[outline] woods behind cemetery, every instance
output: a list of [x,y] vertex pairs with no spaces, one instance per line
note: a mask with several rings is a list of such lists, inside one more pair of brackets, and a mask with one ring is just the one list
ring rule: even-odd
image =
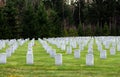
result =
[[71,3],[68,3],[64,0],[0,0],[3,1],[0,7],[0,37],[1,39],[24,38],[34,38],[53,37],[73,36],[97,36],[104,35],[102,36],[113,35],[120,35],[120,29],[119,31],[120,25],[120,0],[94,0],[91,2],[84,2],[87,0],[79,0],[75,2],[72,1]]

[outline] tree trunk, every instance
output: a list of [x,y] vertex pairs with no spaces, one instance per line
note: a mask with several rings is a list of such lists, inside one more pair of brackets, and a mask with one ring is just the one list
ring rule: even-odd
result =
[[79,25],[80,23],[80,0],[79,1]]

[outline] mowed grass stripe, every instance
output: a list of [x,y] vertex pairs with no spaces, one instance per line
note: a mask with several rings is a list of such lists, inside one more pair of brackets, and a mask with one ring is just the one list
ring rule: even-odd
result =
[[13,66],[17,65],[17,66],[21,65],[25,65],[26,63],[26,55],[28,48],[28,42],[25,42],[22,46],[18,46],[18,47],[12,55],[12,56],[7,59],[7,64],[10,65],[15,65]]
[[34,63],[34,65],[40,67],[42,69],[46,69],[47,66],[48,68],[47,69],[52,66],[54,66],[54,58],[50,58],[50,55],[46,53],[46,52],[42,46],[39,41],[35,41],[35,43],[33,47]]

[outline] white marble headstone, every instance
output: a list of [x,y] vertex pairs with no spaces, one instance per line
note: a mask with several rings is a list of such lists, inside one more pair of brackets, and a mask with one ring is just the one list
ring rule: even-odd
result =
[[86,57],[86,65],[89,66],[93,66],[94,64],[94,55],[92,54],[87,54]]
[[55,57],[55,65],[62,65],[62,54],[56,54]]
[[91,54],[93,53],[93,48],[91,47],[88,48],[88,53]]
[[1,53],[0,56],[0,64],[6,64],[6,60],[7,58],[6,57],[6,53]]
[[110,42],[106,42],[105,47],[107,49],[109,49],[110,44],[108,43]]
[[62,44],[61,49],[61,50],[65,50],[66,48],[65,44]]
[[74,53],[74,57],[76,58],[80,58],[80,51],[79,50],[75,50]]
[[72,48],[73,47],[69,46],[67,48],[67,54],[72,54]]
[[120,51],[120,44],[118,44],[117,47],[117,51]]
[[52,49],[48,49],[46,50],[49,55],[51,51],[51,50]]
[[98,45],[98,49],[99,51],[103,51],[102,46],[103,45]]
[[53,59],[54,58],[56,54],[56,50],[51,50],[50,55]]
[[107,57],[106,50],[104,50],[100,52],[100,58],[102,59],[106,59]]
[[7,49],[6,52],[6,56],[9,57],[10,57],[12,53],[10,49]]
[[26,63],[29,64],[33,64],[33,54],[29,53],[28,53],[26,57]]
[[114,47],[110,48],[110,53],[111,55],[115,55],[116,53],[116,51]]

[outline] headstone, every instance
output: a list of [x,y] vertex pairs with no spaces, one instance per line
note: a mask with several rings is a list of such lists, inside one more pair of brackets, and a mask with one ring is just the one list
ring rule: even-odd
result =
[[116,53],[116,51],[114,47],[110,48],[110,53],[111,55],[115,55]]
[[84,45],[83,44],[79,44],[79,48],[81,51],[84,50]]
[[72,54],[72,48],[73,47],[69,46],[67,48],[67,54]]
[[106,59],[107,57],[106,50],[102,50],[104,51],[100,51],[100,58],[102,59]]
[[72,47],[75,48],[77,47],[75,40],[72,44]]
[[87,54],[86,57],[86,65],[89,66],[93,66],[94,64],[94,55],[92,54]]
[[56,54],[56,50],[51,50],[50,55],[53,59],[54,58]]
[[12,45],[10,49],[11,53],[14,53],[14,47]]
[[0,56],[0,64],[6,64],[6,53],[1,53]]
[[6,56],[9,57],[10,57],[12,53],[10,49],[7,49],[6,52]]
[[101,53],[102,50],[103,52],[102,45],[98,45],[98,49]]
[[46,48],[47,54],[50,54],[51,50],[49,47],[47,50]]
[[33,64],[33,54],[29,53],[27,53],[26,59],[26,63],[29,64]]
[[75,50],[74,53],[74,57],[76,58],[80,58],[80,51],[79,50]]
[[118,44],[117,47],[117,51],[120,51],[120,44]]
[[28,52],[33,52],[32,46],[31,48],[28,48]]
[[93,48],[91,47],[88,48],[88,53],[91,54],[93,53]]
[[110,44],[109,44],[108,40],[105,45],[105,48],[108,49],[109,49]]
[[62,44],[61,49],[61,50],[65,50],[65,44]]
[[81,48],[81,50],[84,50],[84,43]]
[[62,65],[62,54],[56,54],[55,57],[55,65]]

